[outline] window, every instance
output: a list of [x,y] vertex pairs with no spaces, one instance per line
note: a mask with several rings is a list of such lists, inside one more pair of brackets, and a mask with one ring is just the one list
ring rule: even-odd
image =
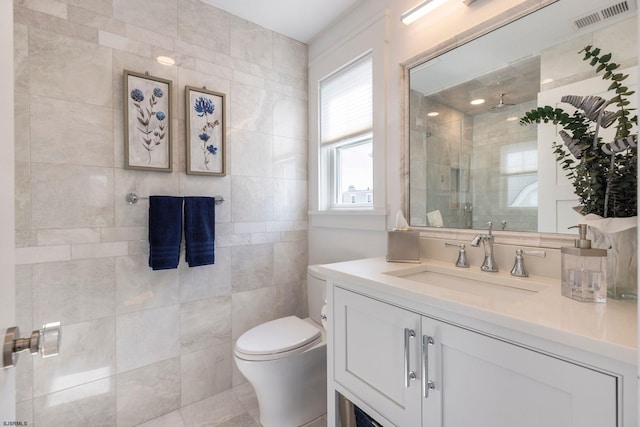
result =
[[537,147],[532,143],[523,143],[502,147],[501,162],[501,170],[503,178],[506,182],[507,207],[538,207],[537,152]]
[[321,168],[323,187],[322,192],[325,199],[324,207],[329,208],[368,207],[373,206],[373,155],[372,132],[372,60],[370,54],[351,63],[320,82],[320,124]]

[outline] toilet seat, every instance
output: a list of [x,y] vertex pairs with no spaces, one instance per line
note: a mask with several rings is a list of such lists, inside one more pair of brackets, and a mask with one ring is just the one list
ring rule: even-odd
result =
[[271,360],[283,358],[306,350],[322,341],[321,331],[311,323],[294,316],[289,316],[264,323],[253,328],[243,334],[237,341],[235,349],[236,356],[245,360]]

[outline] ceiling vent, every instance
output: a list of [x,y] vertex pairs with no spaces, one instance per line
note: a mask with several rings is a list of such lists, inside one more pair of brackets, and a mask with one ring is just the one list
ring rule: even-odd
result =
[[579,28],[583,28],[590,25],[600,22],[602,19],[600,16],[600,14],[596,12],[586,16],[579,18],[574,21],[574,24]]
[[579,29],[598,23],[606,19],[612,18],[628,12],[635,9],[635,0],[624,0],[620,2],[594,12],[588,13],[590,14],[574,19],[574,25]]
[[629,7],[628,2],[624,1],[614,5],[606,8],[601,11],[602,14],[605,19],[613,17],[619,14],[624,13],[629,11]]

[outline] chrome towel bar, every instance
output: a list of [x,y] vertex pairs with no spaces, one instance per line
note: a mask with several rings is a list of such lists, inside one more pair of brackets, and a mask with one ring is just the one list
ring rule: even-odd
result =
[[[140,197],[135,193],[128,193],[126,196],[126,200],[128,204],[132,205],[137,203],[139,201],[137,200],[145,199],[149,199],[149,197]],[[215,199],[215,204],[218,205],[222,204],[225,201],[224,197],[220,196],[221,195],[217,195],[213,198]]]

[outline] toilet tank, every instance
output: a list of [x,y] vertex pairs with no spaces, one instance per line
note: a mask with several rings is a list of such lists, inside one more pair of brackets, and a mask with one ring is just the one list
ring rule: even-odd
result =
[[320,325],[321,322],[321,309],[326,300],[326,280],[324,275],[318,271],[317,265],[308,266],[307,277],[307,293],[309,317]]

